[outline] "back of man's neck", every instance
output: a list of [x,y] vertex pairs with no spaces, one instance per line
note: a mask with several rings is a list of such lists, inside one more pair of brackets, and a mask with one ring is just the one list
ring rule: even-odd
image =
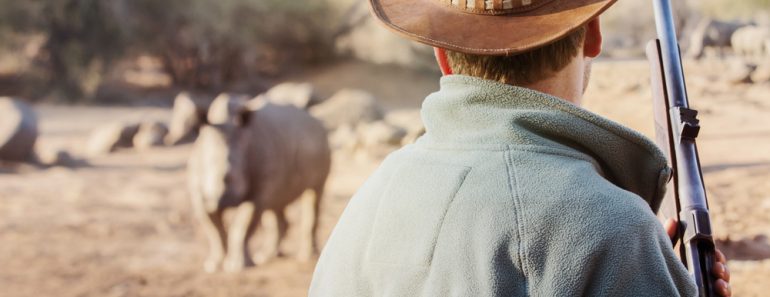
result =
[[550,77],[527,85],[521,85],[520,87],[532,89],[540,92],[552,95],[574,104],[580,106],[585,87],[585,82],[588,78],[586,69],[582,61],[573,58],[573,62],[563,69]]

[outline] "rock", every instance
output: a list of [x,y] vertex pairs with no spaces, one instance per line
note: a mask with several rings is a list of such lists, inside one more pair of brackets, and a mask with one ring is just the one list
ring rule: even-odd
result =
[[207,113],[209,102],[200,98],[194,98],[190,93],[182,92],[175,98],[172,113],[172,117],[170,122],[169,133],[165,137],[163,142],[167,145],[176,145],[193,141],[197,136],[198,130],[202,122],[201,120]]
[[407,135],[407,131],[405,129],[395,126],[389,124],[384,121],[376,121],[376,122],[360,124],[357,128],[357,133],[362,145],[367,148],[382,146],[400,146],[403,138]]
[[354,152],[359,146],[359,139],[354,128],[349,125],[344,125],[339,127],[329,136],[330,146],[335,150],[341,150],[347,152]]
[[420,109],[405,109],[407,110],[402,110],[390,112],[385,116],[385,121],[390,124],[404,129],[406,131],[406,135],[402,140],[401,145],[404,145],[413,143],[421,136],[425,133],[425,128],[421,118]]
[[765,39],[764,47],[766,55],[770,56],[770,39],[766,40]]
[[133,145],[136,149],[141,150],[147,149],[155,146],[159,146],[163,145],[164,141],[164,137],[167,135],[169,130],[165,124],[158,122],[145,122],[140,125],[137,133],[133,138]]
[[36,154],[37,161],[40,165],[52,167],[52,166],[73,167],[77,166],[80,162],[73,157],[69,152],[63,149],[59,148],[46,148],[42,149],[37,149]]
[[384,121],[378,121],[370,123],[361,123],[356,129],[356,133],[358,141],[358,145],[353,153],[355,160],[381,160],[392,152],[401,147],[402,142],[407,133],[403,128],[397,127],[389,124]]
[[751,80],[756,83],[763,83],[770,82],[770,61],[763,63],[758,66],[751,75]]
[[408,131],[406,136],[402,139],[402,145],[406,145],[414,143],[418,140],[417,139],[426,133],[426,131],[425,127],[421,127],[420,129],[413,131]]
[[742,62],[736,62],[730,64],[726,73],[724,77],[727,82],[734,84],[749,83],[752,81],[751,77],[755,67],[749,64]]
[[94,156],[113,152],[119,148],[127,148],[132,146],[134,137],[137,133],[139,129],[139,124],[131,123],[130,124],[117,122],[118,123],[112,123],[102,127],[97,128],[90,136],[87,147],[87,151],[89,155]]
[[274,86],[264,94],[267,96],[268,100],[276,104],[291,105],[304,109],[319,102],[318,97],[312,84],[308,83],[284,83]]
[[354,128],[360,123],[367,123],[379,120],[383,118],[383,110],[378,104],[374,96],[367,92],[359,90],[348,89],[344,89],[339,91],[330,98],[322,103],[312,107],[310,110],[311,114],[322,121],[328,130],[333,130],[343,125],[349,125]]
[[16,99],[5,97],[0,97],[0,159],[10,161],[29,161],[32,156],[33,149],[38,136],[37,121],[36,115],[30,106]]

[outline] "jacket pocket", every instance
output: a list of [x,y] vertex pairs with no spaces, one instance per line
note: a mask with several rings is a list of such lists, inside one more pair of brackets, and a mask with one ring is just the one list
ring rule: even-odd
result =
[[438,236],[447,211],[471,168],[462,166],[431,163],[412,162],[401,165],[391,179],[379,202],[372,234],[366,257],[369,262],[389,265],[426,267],[430,265]]

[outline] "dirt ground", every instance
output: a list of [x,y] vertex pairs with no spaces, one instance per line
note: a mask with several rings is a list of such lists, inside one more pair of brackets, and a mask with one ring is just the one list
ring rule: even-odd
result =
[[[107,156],[87,159],[88,164],[80,167],[42,169],[30,166],[0,167],[0,296],[305,296],[315,263],[300,263],[291,258],[296,237],[291,230],[283,249],[289,256],[237,274],[204,273],[201,266],[206,250],[205,242],[191,214],[185,184],[185,165],[190,145],[141,151],[125,150]],[[765,296],[770,289],[770,153],[770,85],[730,85],[719,80],[721,63],[687,64],[691,103],[702,111],[703,130],[699,145],[718,243],[730,259],[735,296]],[[585,104],[588,108],[650,135],[652,128],[650,112],[648,70],[645,61],[603,61],[596,64]],[[419,74],[391,68],[345,64],[312,72],[298,79],[314,82],[326,93],[342,87],[357,87],[371,90],[391,109],[417,107],[424,96],[437,88],[435,74]],[[98,125],[117,120],[168,120],[169,109],[153,108],[37,106],[42,130],[40,145],[66,148],[80,156],[89,132]],[[352,159],[344,154],[335,154],[333,167],[322,209],[319,234],[322,245],[354,191],[376,167],[379,160]],[[291,208],[289,220],[297,220],[297,208]],[[253,249],[260,248],[257,236]]]

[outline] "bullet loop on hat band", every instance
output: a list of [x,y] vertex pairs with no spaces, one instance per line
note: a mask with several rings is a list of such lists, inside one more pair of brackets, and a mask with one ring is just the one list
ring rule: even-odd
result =
[[[454,7],[462,9],[471,12],[490,14],[504,14],[519,10],[525,9],[533,5],[533,0],[444,0],[442,1]],[[550,2],[548,1],[538,1],[541,2]]]

